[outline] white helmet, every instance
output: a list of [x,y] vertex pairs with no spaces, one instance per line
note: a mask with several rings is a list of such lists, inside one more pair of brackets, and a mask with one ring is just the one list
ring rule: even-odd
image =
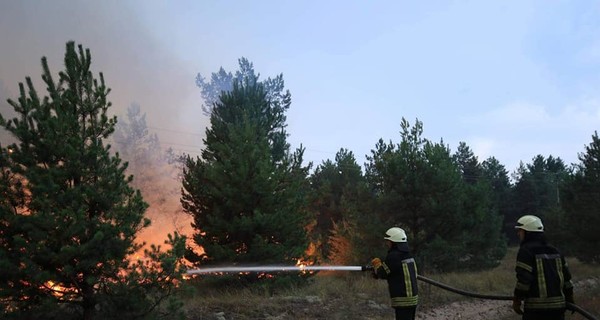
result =
[[521,229],[530,232],[544,232],[544,227],[540,218],[536,216],[532,215],[525,215],[520,218],[519,218],[517,222],[517,226],[515,226],[515,229]]
[[384,239],[389,240],[393,242],[407,242],[407,238],[406,234],[404,230],[398,227],[392,227],[386,231],[386,237],[384,237]]

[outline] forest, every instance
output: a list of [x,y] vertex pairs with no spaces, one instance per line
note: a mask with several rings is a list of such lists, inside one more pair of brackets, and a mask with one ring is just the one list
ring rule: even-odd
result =
[[[16,142],[0,145],[0,279],[0,301],[5,319],[37,318],[56,319],[162,318],[178,313],[182,305],[181,292],[187,290],[186,269],[212,266],[266,264],[365,265],[373,256],[384,255],[383,236],[388,227],[397,226],[407,231],[409,245],[423,273],[488,270],[501,264],[509,247],[519,245],[514,230],[515,221],[524,214],[538,215],[544,221],[547,237],[565,254],[591,266],[600,263],[600,226],[600,140],[596,132],[590,132],[590,141],[578,155],[578,164],[568,165],[558,157],[542,154],[523,162],[512,175],[495,157],[480,160],[464,141],[453,151],[442,139],[436,141],[425,138],[426,125],[418,119],[398,119],[399,136],[373,141],[373,148],[364,165],[359,164],[353,151],[341,146],[335,157],[318,164],[304,162],[302,147],[292,150],[288,141],[286,113],[292,105],[291,93],[285,88],[283,75],[261,79],[250,60],[239,58],[239,69],[230,73],[221,68],[207,79],[200,74],[195,81],[203,97],[203,111],[210,117],[200,157],[164,149],[157,134],[148,130],[142,105],[130,105],[125,116],[111,114],[110,89],[101,74],[92,73],[90,51],[72,42],[67,42],[63,70],[54,76],[42,57],[42,76],[46,91],[40,94],[29,77],[19,85],[20,95],[7,101],[17,115],[13,119],[0,114],[0,124]],[[194,285],[263,286],[282,286],[306,282],[311,276],[248,274],[224,277],[219,281]],[[176,219],[183,215],[159,244],[143,242],[139,237],[147,227]]]

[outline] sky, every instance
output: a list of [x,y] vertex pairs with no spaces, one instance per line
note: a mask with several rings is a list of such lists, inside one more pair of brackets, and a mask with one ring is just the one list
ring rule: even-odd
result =
[[400,124],[403,117],[413,125],[417,119],[423,123],[425,138],[437,142],[442,140],[454,153],[460,142],[465,142],[481,161],[493,156],[511,172],[517,169],[520,162],[529,163],[537,155],[560,157],[566,164],[579,163],[578,154],[583,152],[600,126],[600,2],[596,1],[308,1],[211,1],[107,0],[103,1],[37,0],[0,0],[0,113],[10,116],[11,110],[5,100],[17,98],[19,82],[30,76],[42,92],[40,57],[46,56],[55,75],[61,69],[66,41],[73,40],[92,51],[92,70],[104,73],[116,115],[122,116],[129,105],[136,102],[146,114],[150,130],[157,133],[162,144],[181,152],[198,155],[209,120],[202,112],[202,99],[194,78],[198,73],[207,76],[221,68],[235,72],[240,57],[247,57],[264,79],[282,73],[287,89],[292,93],[292,104],[287,114],[288,141],[293,148],[305,147],[305,160],[318,165],[344,147],[353,152],[358,163],[363,165],[379,139],[400,143]]

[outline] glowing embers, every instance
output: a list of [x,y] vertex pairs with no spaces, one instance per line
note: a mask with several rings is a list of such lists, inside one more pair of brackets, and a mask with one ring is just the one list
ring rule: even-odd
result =
[[66,287],[56,282],[50,280],[43,284],[42,287],[44,289],[54,296],[60,300],[68,300],[70,301],[75,300],[79,297],[79,293],[77,289],[72,287]]

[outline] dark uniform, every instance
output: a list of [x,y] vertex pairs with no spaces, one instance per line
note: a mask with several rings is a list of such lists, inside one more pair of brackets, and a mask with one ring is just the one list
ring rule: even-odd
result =
[[517,257],[516,267],[517,283],[514,293],[515,299],[524,300],[524,307],[523,320],[530,320],[540,319],[547,320],[563,320],[567,301],[573,302],[573,286],[571,280],[571,275],[564,257],[556,248],[547,244],[542,233],[527,233],[521,244]]
[[409,252],[405,242],[400,244],[394,244],[389,250],[385,259],[380,266],[374,269],[374,274],[376,278],[387,280],[389,292],[391,299],[391,306],[395,309],[396,315],[396,319],[401,319],[414,320],[416,309],[418,302],[417,267],[414,259]]

